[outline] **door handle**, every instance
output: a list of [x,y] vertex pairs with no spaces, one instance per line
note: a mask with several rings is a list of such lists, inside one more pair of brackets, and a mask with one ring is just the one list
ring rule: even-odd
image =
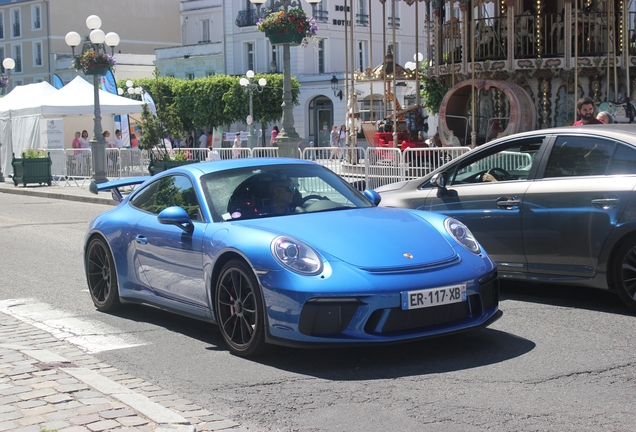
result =
[[593,199],[591,202],[594,207],[601,208],[607,210],[616,207],[619,203],[619,199],[617,198],[601,198],[597,199]]
[[140,244],[144,245],[148,243],[148,241],[146,237],[142,235],[138,235],[135,237],[135,241]]
[[511,210],[518,207],[521,205],[521,200],[515,197],[504,197],[497,199],[496,206]]

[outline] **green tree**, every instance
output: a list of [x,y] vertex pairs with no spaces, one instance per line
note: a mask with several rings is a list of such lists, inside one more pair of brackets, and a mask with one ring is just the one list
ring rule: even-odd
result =
[[421,82],[422,88],[420,95],[425,106],[428,112],[432,114],[438,114],[440,109],[443,98],[450,88],[439,81],[438,78],[429,76],[427,66],[423,65],[421,68],[422,74]]

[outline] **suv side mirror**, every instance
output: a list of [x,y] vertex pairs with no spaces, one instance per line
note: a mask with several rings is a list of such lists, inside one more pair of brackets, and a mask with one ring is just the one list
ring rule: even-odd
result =
[[431,178],[430,183],[441,189],[446,189],[447,180],[446,173],[444,172],[434,174]]

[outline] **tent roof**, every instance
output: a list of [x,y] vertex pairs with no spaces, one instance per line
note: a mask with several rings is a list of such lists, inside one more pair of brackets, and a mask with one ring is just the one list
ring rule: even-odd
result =
[[8,117],[11,111],[16,110],[39,107],[42,101],[52,95],[59,91],[47,82],[40,82],[31,84],[18,86],[16,87],[4,97],[0,101],[0,117]]
[[[53,94],[49,95],[42,103],[41,108],[41,114],[45,116],[57,115],[60,116],[69,115],[94,114],[94,86],[78,76],[69,83]],[[129,99],[99,90],[99,97],[101,114],[126,114],[141,113],[144,102]]]

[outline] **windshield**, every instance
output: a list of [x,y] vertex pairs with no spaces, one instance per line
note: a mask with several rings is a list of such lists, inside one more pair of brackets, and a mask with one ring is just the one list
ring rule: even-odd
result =
[[291,164],[242,168],[211,173],[201,177],[201,185],[215,222],[307,213],[373,206],[366,198],[349,184],[331,171],[319,165],[296,165]]

